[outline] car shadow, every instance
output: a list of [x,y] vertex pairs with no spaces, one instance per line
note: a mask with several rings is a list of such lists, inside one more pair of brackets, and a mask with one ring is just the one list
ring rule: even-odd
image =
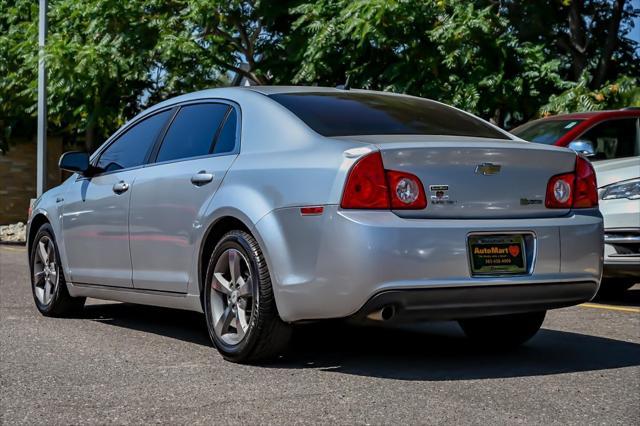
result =
[[201,313],[173,309],[150,306],[125,303],[103,303],[86,305],[80,318],[88,319],[113,326],[151,333],[192,343],[207,346],[213,346],[209,338],[204,317]]
[[[524,346],[508,351],[494,351],[473,346],[464,336],[455,322],[438,322],[404,326],[361,327],[334,321],[297,326],[288,352],[275,361],[261,365],[270,368],[293,369],[318,369],[323,371],[372,377],[422,381],[462,380],[535,376],[611,369],[640,365],[640,344],[571,332],[543,329]],[[87,305],[83,317],[109,325],[152,333],[199,345],[212,346],[209,340],[203,315],[198,313],[129,304],[117,304]]]
[[303,368],[314,367],[329,371],[372,377],[427,381],[486,379],[549,375],[585,371],[594,371],[640,365],[640,344],[571,332],[543,329],[531,340],[519,348],[503,351],[477,347],[467,340],[455,322],[439,322],[408,326],[370,327],[347,327],[336,325],[313,325],[303,333],[297,330],[292,351],[276,366],[282,368]]
[[599,294],[594,301],[595,302],[612,305],[625,306],[640,307],[640,284],[636,284],[635,286],[630,289],[615,295],[605,295]]

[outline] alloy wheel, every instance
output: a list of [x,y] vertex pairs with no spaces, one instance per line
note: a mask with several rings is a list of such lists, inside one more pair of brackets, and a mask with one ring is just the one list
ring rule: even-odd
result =
[[46,235],[39,239],[35,247],[36,253],[34,258],[33,271],[34,292],[38,300],[42,305],[46,306],[50,304],[59,283],[58,264],[56,257],[56,253],[53,241]]
[[248,261],[244,255],[236,249],[230,248],[222,253],[216,263],[211,284],[210,304],[215,335],[228,345],[236,345],[241,342],[248,330],[253,309],[253,279]]

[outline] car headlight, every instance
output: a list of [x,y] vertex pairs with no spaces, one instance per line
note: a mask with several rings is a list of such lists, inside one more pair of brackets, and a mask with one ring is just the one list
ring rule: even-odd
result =
[[640,199],[640,178],[638,178],[612,184],[604,188],[601,194],[601,200],[621,199],[625,199],[624,198],[632,200]]

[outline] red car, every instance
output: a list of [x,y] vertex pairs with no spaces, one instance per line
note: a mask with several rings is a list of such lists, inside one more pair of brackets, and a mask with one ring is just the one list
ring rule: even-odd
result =
[[640,108],[627,108],[619,110],[576,113],[552,116],[526,123],[512,130],[511,133],[527,141],[569,147],[577,151],[588,155],[591,160],[601,160],[636,156],[640,155],[638,143],[638,121],[640,117]]

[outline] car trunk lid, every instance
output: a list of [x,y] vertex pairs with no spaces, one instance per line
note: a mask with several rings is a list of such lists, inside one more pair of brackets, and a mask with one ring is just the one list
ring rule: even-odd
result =
[[385,169],[412,173],[421,179],[429,203],[424,210],[398,210],[394,212],[400,216],[410,218],[507,218],[550,217],[566,215],[569,209],[549,209],[545,207],[545,196],[548,182],[552,176],[573,171],[575,166],[575,154],[570,150],[520,141],[511,141],[477,138],[437,136],[358,136],[348,138],[376,145],[380,149]]

